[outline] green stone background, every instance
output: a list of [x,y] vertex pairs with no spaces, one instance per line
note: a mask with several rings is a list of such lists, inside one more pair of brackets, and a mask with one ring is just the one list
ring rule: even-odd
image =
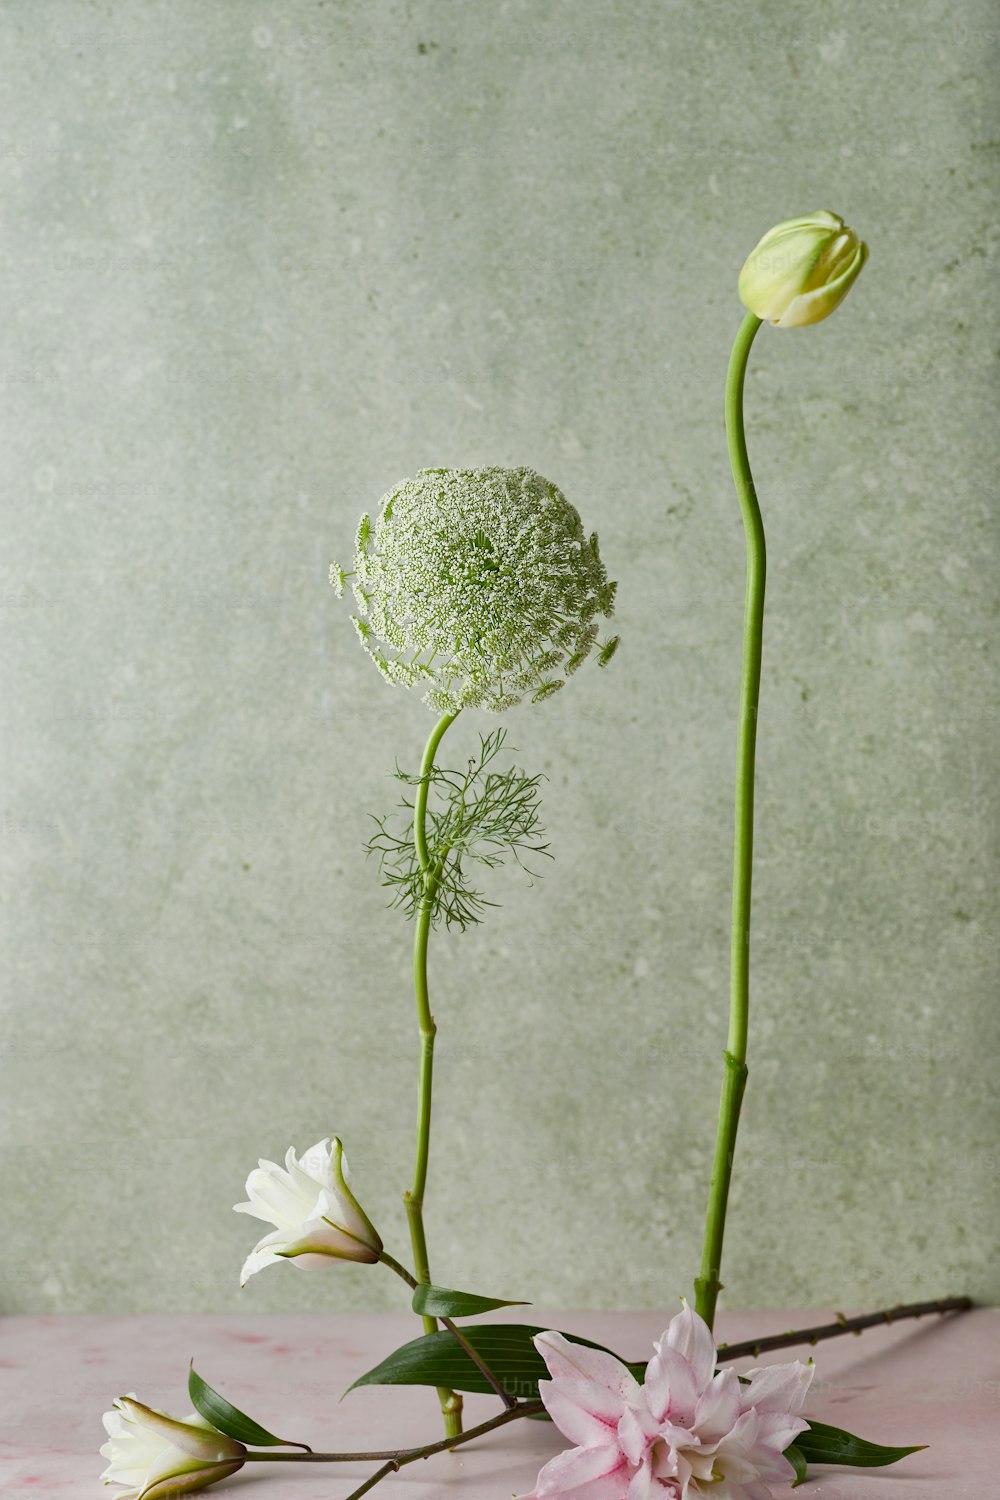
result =
[[[772,222],[822,206],[838,210],[872,245],[869,267],[834,320],[804,333],[761,331],[748,384],[749,435],[771,555],[760,742],[751,1068],[724,1270],[729,1305],[855,1305],[1000,1287],[997,1259],[997,942],[989,921],[995,882],[997,684],[990,663],[997,554],[994,409],[996,127],[987,4],[597,3],[54,3],[8,0],[0,14],[5,555],[3,565],[3,1307],[14,1311],[397,1307],[398,1285],[378,1268],[276,1269],[236,1289],[255,1224],[229,1211],[254,1160],[340,1132],[367,1209],[402,1256],[415,1066],[407,933],[360,854],[368,813],[389,805],[394,757],[413,767],[432,716],[373,672],[324,578],[366,508],[418,466],[527,463],[558,482],[598,532],[619,591],[623,648],[609,672],[583,671],[557,699],[507,716],[523,764],[547,774],[546,819],[558,860],[536,889],[502,877],[487,926],[432,949],[440,1066],[427,1218],[438,1280],[572,1307],[672,1305],[695,1271],[725,1027],[731,827],[743,556],[719,410],[742,258]],[[488,719],[472,715],[448,737],[459,758]]]

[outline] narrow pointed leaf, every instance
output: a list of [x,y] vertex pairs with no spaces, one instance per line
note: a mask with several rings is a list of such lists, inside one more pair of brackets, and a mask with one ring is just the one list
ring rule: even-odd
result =
[[313,1452],[309,1445],[293,1442],[273,1435],[230,1403],[202,1379],[194,1369],[192,1360],[189,1372],[188,1391],[195,1409],[218,1431],[227,1436],[248,1445],[259,1446],[287,1446],[300,1448],[307,1452]]
[[882,1446],[857,1437],[840,1428],[809,1420],[809,1428],[798,1435],[793,1446],[797,1447],[806,1461],[811,1464],[849,1465],[859,1467],[877,1467],[889,1465],[915,1452],[922,1450],[926,1445],[895,1447]]
[[794,1443],[784,1451],[784,1456],[791,1464],[795,1471],[795,1477],[790,1487],[795,1488],[805,1480],[807,1472],[807,1465],[806,1460],[800,1448]]
[[[492,1389],[482,1373],[450,1333],[442,1331],[414,1340],[397,1349],[378,1365],[358,1378],[349,1389],[369,1385],[429,1385],[470,1392],[491,1393]],[[531,1341],[543,1328],[527,1325],[480,1324],[463,1327],[463,1335],[496,1375],[507,1393],[520,1399],[538,1399],[538,1380],[549,1378],[548,1369]],[[575,1335],[565,1335],[585,1347],[603,1349],[601,1345]],[[640,1381],[645,1365],[628,1366]]]
[[530,1305],[526,1302],[492,1298],[430,1285],[421,1284],[414,1289],[412,1300],[413,1311],[419,1315],[457,1318],[471,1316],[508,1306]]

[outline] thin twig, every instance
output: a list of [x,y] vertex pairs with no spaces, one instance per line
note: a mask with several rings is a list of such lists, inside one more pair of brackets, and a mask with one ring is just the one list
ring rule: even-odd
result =
[[373,1474],[359,1487],[352,1491],[346,1500],[358,1500],[372,1489],[384,1478],[391,1473],[398,1472],[401,1465],[397,1459],[387,1462]]
[[542,1414],[545,1409],[540,1399],[518,1403],[494,1417],[453,1437],[447,1437],[416,1448],[375,1451],[289,1453],[248,1451],[246,1461],[269,1462],[307,1462],[311,1463],[387,1461],[390,1467],[396,1468],[456,1447],[520,1418]]
[[941,1314],[969,1310],[973,1305],[972,1299],[964,1296],[902,1305],[849,1319],[838,1313],[836,1322],[764,1337],[730,1345],[719,1345],[718,1358],[720,1362],[747,1356],[757,1356],[764,1352],[800,1344],[814,1344],[850,1332],[858,1335],[867,1328],[933,1313]]
[[398,1455],[379,1469],[362,1485],[347,1496],[345,1500],[358,1500],[391,1472],[396,1472],[405,1465],[429,1457],[434,1453],[455,1447],[489,1430],[500,1426],[512,1420],[544,1411],[542,1401],[518,1403],[491,1421],[469,1430],[451,1439],[445,1439],[421,1449],[411,1450],[407,1453]]
[[516,1404],[516,1398],[509,1393],[487,1363],[455,1324],[451,1318],[441,1315],[440,1320],[443,1325],[455,1338],[472,1361],[484,1376],[507,1409],[512,1409]]

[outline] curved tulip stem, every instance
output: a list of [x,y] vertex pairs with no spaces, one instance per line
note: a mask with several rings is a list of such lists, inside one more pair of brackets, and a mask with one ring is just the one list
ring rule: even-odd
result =
[[[444,714],[434,727],[425,748],[414,805],[413,835],[416,852],[423,874],[423,893],[417,913],[413,957],[414,986],[420,1035],[420,1052],[416,1156],[412,1186],[404,1195],[417,1281],[430,1285],[430,1270],[423,1216],[423,1205],[429,1161],[434,1049],[436,1028],[429,1001],[427,954],[437,880],[429,855],[426,832],[428,792],[436,751],[443,736],[458,714]],[[447,1437],[455,1437],[462,1432],[462,1396],[448,1389],[438,1388]],[[437,1332],[437,1321],[432,1317],[423,1317],[424,1333]]]
[[747,454],[743,416],[743,390],[749,350],[762,321],[749,312],[742,322],[732,349],[727,378],[725,409],[730,461],[744,526],[746,542],[746,580],[740,708],[738,727],[732,907],[730,1013],[724,1077],[705,1228],[701,1274],[695,1281],[696,1309],[711,1330],[721,1283],[719,1279],[727,1203],[741,1104],[747,1077],[746,1059],[749,1009],[749,961],[755,753],[761,659],[766,562],[764,530]]

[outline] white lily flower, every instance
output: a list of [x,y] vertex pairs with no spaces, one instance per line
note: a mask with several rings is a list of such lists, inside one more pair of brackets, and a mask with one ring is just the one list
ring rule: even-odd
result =
[[768,231],[748,257],[739,276],[739,296],[750,312],[782,329],[812,325],[826,318],[839,306],[867,260],[868,248],[840,217],[828,211],[819,211],[802,217],[785,221]]
[[110,1463],[101,1477],[105,1484],[120,1484],[130,1487],[115,1500],[159,1500],[203,1488],[237,1471],[245,1462],[246,1450],[243,1444],[216,1431],[205,1419],[195,1413],[181,1421],[139,1403],[133,1394],[115,1399],[113,1409],[102,1416],[109,1440],[99,1451]]
[[379,1260],[383,1247],[382,1240],[350,1190],[348,1165],[339,1139],[319,1141],[298,1159],[292,1146],[287,1150],[284,1169],[264,1158],[246,1180],[247,1201],[234,1206],[235,1211],[250,1214],[275,1226],[275,1230],[260,1240],[245,1261],[240,1277],[241,1287],[260,1270],[283,1259],[293,1259],[299,1266],[319,1266],[331,1258],[371,1264]]

